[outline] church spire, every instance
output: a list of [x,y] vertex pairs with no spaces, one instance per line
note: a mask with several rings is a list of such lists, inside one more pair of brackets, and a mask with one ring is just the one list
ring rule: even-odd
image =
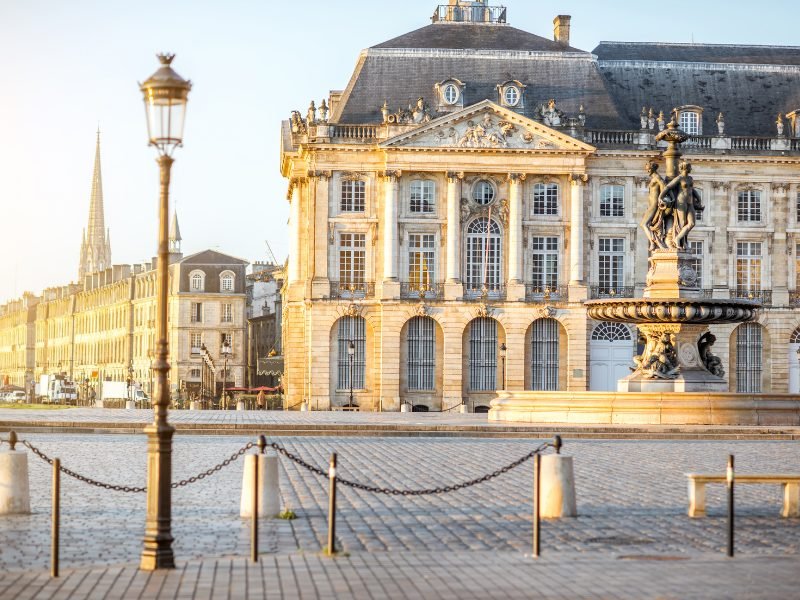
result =
[[111,266],[110,236],[105,228],[100,156],[100,131],[98,126],[97,134],[95,159],[91,190],[88,225],[84,233],[84,238],[82,242],[79,271],[79,278],[81,282],[86,274],[105,269]]
[[169,251],[173,253],[181,253],[181,243],[182,239],[178,221],[177,211],[175,210],[172,217],[169,233]]

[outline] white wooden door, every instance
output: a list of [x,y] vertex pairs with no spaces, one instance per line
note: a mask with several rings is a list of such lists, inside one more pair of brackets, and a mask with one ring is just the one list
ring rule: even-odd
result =
[[612,323],[600,323],[593,332],[590,341],[590,373],[589,390],[594,391],[617,391],[617,381],[629,375],[634,364],[632,359],[635,353],[635,342],[629,329],[624,325]]

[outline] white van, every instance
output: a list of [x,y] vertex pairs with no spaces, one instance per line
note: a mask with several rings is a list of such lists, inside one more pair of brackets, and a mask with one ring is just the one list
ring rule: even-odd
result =
[[5,401],[13,403],[25,402],[27,398],[26,393],[23,391],[19,390],[17,391],[10,392],[6,394]]

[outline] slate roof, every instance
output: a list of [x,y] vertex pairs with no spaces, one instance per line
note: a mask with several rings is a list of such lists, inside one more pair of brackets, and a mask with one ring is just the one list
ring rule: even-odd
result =
[[249,261],[228,255],[214,250],[208,249],[188,256],[180,260],[179,263],[193,265],[248,265]]
[[717,133],[715,121],[719,112],[724,112],[727,135],[752,135],[767,136],[776,134],[775,120],[778,114],[800,109],[800,47],[786,47],[685,44],[658,44],[603,42],[593,51],[599,58],[598,67],[624,118],[635,126],[642,107],[653,107],[668,114],[672,108],[684,105],[696,105],[703,108],[703,133]]
[[437,23],[429,25],[376,45],[372,48],[425,48],[542,51],[565,52],[586,52],[572,47],[562,45],[552,40],[509,26],[450,22],[452,23]]

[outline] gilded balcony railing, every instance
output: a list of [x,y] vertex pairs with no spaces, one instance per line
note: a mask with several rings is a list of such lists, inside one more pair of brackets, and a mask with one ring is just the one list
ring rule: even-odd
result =
[[626,298],[633,298],[635,293],[635,288],[632,286],[622,286],[616,287],[604,285],[592,285],[590,288],[590,299]]
[[431,283],[405,282],[401,282],[400,287],[400,294],[402,299],[442,299],[444,287],[442,283]]
[[475,301],[477,302],[491,300],[503,300],[506,296],[506,290],[504,285],[500,284],[464,284],[463,289],[463,299],[467,301]]
[[526,284],[526,291],[525,298],[526,302],[537,303],[562,302],[568,300],[568,286],[563,286],[543,287],[533,284]]
[[374,282],[347,282],[331,281],[330,285],[331,291],[331,298],[344,299],[366,298],[373,297],[375,292]]
[[763,305],[770,306],[772,303],[772,290],[758,290],[736,289],[729,289],[730,299],[745,299],[758,301]]

